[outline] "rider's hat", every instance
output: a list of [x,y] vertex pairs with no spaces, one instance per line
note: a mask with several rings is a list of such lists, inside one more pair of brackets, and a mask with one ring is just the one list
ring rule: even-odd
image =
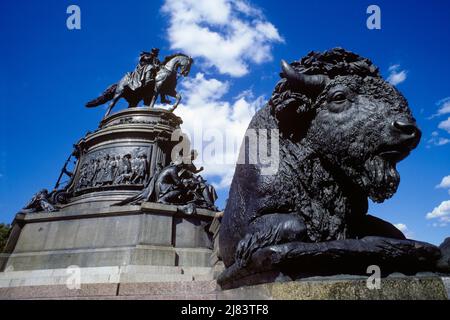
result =
[[152,53],[157,54],[158,54],[160,50],[158,49],[160,48],[152,48],[151,51]]

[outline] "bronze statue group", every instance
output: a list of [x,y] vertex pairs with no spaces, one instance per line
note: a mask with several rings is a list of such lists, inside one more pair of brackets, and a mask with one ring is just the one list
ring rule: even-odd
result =
[[148,182],[140,193],[115,204],[116,205],[139,204],[143,202],[156,202],[165,204],[188,205],[218,211],[217,207],[214,204],[217,198],[217,194],[214,187],[208,183],[202,176],[197,174],[204,168],[197,169],[192,162],[197,156],[196,151],[192,150],[190,158],[186,160],[179,158],[164,168],[159,164],[153,176]]

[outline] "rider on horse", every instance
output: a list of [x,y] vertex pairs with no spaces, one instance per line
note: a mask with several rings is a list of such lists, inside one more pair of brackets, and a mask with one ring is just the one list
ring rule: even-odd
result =
[[167,56],[162,63],[158,58],[159,49],[154,48],[149,52],[143,52],[140,54],[139,63],[133,72],[129,72],[118,82],[110,86],[98,97],[86,103],[86,107],[90,108],[99,106],[109,101],[111,101],[105,114],[104,118],[108,117],[112,109],[121,98],[127,99],[129,108],[136,108],[142,99],[147,107],[153,108],[157,98],[159,95],[161,103],[170,103],[166,96],[174,97],[176,100],[170,111],[173,112],[180,102],[182,97],[176,90],[177,80],[177,75],[188,76],[193,60],[190,56],[182,53],[178,53]]
[[134,71],[128,74],[130,80],[128,85],[130,89],[134,91],[142,87],[151,81],[154,81],[156,74],[160,67],[161,63],[158,58],[159,50],[158,48],[154,48],[149,52],[141,52],[139,62]]

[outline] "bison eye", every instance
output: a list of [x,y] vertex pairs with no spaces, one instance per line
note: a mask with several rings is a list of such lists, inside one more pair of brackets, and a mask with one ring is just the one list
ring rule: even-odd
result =
[[346,96],[344,92],[340,91],[336,92],[335,92],[332,97],[332,101],[337,102],[344,102],[346,100]]

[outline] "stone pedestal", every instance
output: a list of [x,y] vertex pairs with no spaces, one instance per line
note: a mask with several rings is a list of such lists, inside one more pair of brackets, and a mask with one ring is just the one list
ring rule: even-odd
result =
[[56,212],[16,216],[16,223],[23,225],[14,248],[5,265],[5,270],[29,270],[63,268],[73,265],[81,267],[92,267],[138,265],[167,266],[193,266],[208,267],[211,253],[211,243],[206,228],[213,218],[214,212],[198,208],[196,216],[189,216],[178,212],[176,206],[153,203],[145,203],[140,206],[108,207],[105,201],[100,208],[91,207],[78,210],[72,207]]
[[208,267],[212,246],[208,227],[213,219],[214,211],[199,209],[191,216],[178,211],[177,206],[146,202],[141,205],[123,206],[111,206],[116,203],[140,192],[153,176],[158,166],[164,167],[172,161],[171,153],[175,145],[180,142],[172,139],[172,133],[180,128],[181,119],[172,113],[162,109],[133,108],[121,111],[102,121],[98,129],[88,134],[77,143],[77,161],[71,181],[62,192],[66,201],[56,204],[58,211],[20,214],[15,217],[13,230],[6,249],[7,259],[3,258],[2,269],[11,271],[65,268],[72,265],[82,267],[97,267],[135,265],[148,266],[185,266]]

